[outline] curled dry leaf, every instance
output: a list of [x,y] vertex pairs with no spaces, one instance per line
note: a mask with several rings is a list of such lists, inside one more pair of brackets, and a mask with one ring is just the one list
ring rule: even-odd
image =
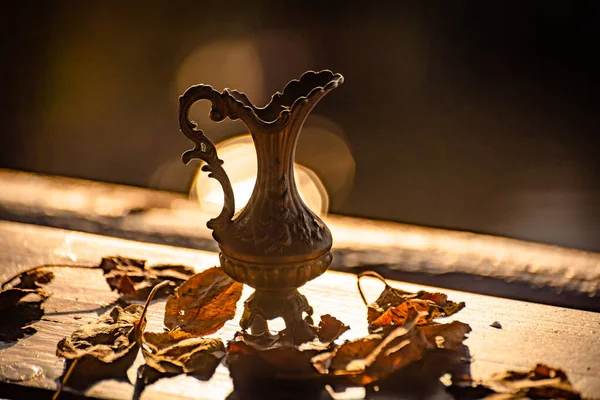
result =
[[485,398],[512,399],[554,399],[577,400],[581,399],[581,395],[573,388],[564,371],[550,367],[544,364],[538,364],[535,368],[527,372],[509,371],[496,374],[490,378],[478,383],[468,377],[453,380],[452,386],[448,387],[448,392],[458,398],[473,399]]
[[317,336],[321,342],[326,342],[331,343],[348,330],[351,328],[334,317],[328,314],[321,316],[321,320],[317,329]]
[[315,346],[310,346],[306,349],[276,341],[268,347],[262,347],[256,344],[257,340],[241,334],[228,343],[227,354],[227,365],[234,380],[234,384],[255,379],[284,380],[298,380],[319,377],[318,373],[312,364],[311,359],[325,349],[325,345],[321,350]]
[[68,366],[77,359],[77,366],[73,371],[70,385],[80,389],[85,388],[95,381],[107,378],[125,378],[127,370],[135,359],[139,348],[137,341],[137,335],[143,324],[141,320],[144,309],[144,305],[129,305],[124,309],[118,306],[107,312],[94,321],[82,326],[73,332],[71,336],[60,341],[57,346],[57,356],[66,358]]
[[[334,341],[350,328],[331,315],[323,315],[316,330],[317,338],[311,341],[296,345],[292,337],[282,333],[275,335],[268,334],[256,336],[245,333],[237,335],[228,345],[228,365],[235,380],[243,376],[247,379],[254,377],[286,379],[313,379],[322,377],[312,360],[322,354],[328,354],[335,346]],[[262,365],[260,369],[256,369],[255,365]]]
[[29,289],[33,290],[42,288],[41,284],[42,285],[50,283],[54,277],[54,272],[43,269],[31,269],[33,270],[28,270],[19,275],[20,282],[13,287],[23,289]]
[[146,363],[139,368],[134,390],[136,394],[133,398],[139,398],[146,386],[153,383],[159,379],[179,375],[184,373],[205,381],[211,378],[225,353],[225,347],[220,339],[196,337],[182,331],[175,330],[161,333],[146,332],[142,335],[141,344],[142,352]]
[[[40,319],[44,312],[40,306],[48,296],[41,285],[49,283],[55,276],[51,271],[40,269],[32,269],[21,273],[3,284],[0,293],[0,310],[3,314],[2,321],[2,329],[0,332],[0,340],[7,342],[13,342],[27,334],[32,334],[37,331],[29,324]],[[19,278],[19,282],[6,289],[3,288]],[[32,294],[31,299],[25,297]]]
[[564,371],[550,367],[544,364],[538,364],[535,368],[528,372],[522,372],[510,371],[493,376],[487,383],[493,389],[501,393],[507,390],[514,392],[515,395],[528,397],[534,399],[552,399],[556,398],[565,399],[581,399],[580,394],[573,388]]
[[115,290],[127,300],[144,300],[149,294],[152,289],[161,282],[168,281],[173,283],[168,286],[164,286],[161,291],[156,293],[157,298],[163,297],[172,293],[174,288],[195,274],[193,268],[181,265],[161,265],[147,266],[145,260],[136,259],[117,256],[103,258],[99,266],[103,271],[106,280],[112,290]]
[[2,285],[2,289],[0,291],[0,311],[8,310],[12,308],[24,297],[30,294],[37,295],[38,300],[44,301],[47,296],[41,285],[49,283],[54,277],[53,272],[45,270],[33,270],[25,271],[10,280],[12,281],[19,279],[18,283],[9,288],[5,289],[6,283]]
[[[376,335],[374,334],[351,341],[347,341],[338,348],[333,349],[331,352],[322,353],[312,358],[312,362],[314,366],[320,373],[325,374],[331,373],[335,375],[347,375],[346,366],[351,362],[357,360],[363,360],[376,349],[377,345],[382,341],[383,335]],[[359,373],[365,369],[363,368]]]
[[436,347],[442,349],[455,350],[462,346],[467,334],[472,331],[469,325],[458,321],[455,321],[447,324],[435,324],[424,326],[417,326],[416,328],[427,340],[430,343]]
[[415,312],[411,317],[408,323],[404,326],[400,326],[381,334],[373,334],[366,337],[351,341],[347,341],[338,348],[331,352],[329,360],[323,355],[312,361],[317,362],[316,368],[321,372],[325,371],[333,375],[342,375],[354,382],[361,385],[365,385],[371,382],[385,377],[403,366],[420,359],[426,346],[425,341],[418,335],[414,329],[418,316]]
[[208,379],[212,376],[220,361],[225,356],[225,348],[221,339],[211,338],[199,338],[185,332],[176,330],[167,332],[157,333],[147,332],[143,334],[142,351],[147,365],[166,377],[185,373],[201,379]]
[[458,322],[447,324],[439,324],[422,327],[416,325],[420,316],[415,312],[411,312],[407,323],[402,326],[385,329],[382,333],[370,335],[366,337],[351,341],[347,341],[338,348],[328,354],[324,353],[317,356],[312,360],[315,367],[319,372],[340,376],[345,376],[354,383],[364,385],[384,379],[401,369],[413,363],[422,359],[427,351],[437,348],[449,350],[457,349],[461,345],[470,329],[468,325]]
[[[382,276],[372,271],[365,271],[358,275],[357,282],[360,294],[368,310],[367,318],[369,325],[371,331],[381,327],[402,325],[406,323],[410,310],[414,310],[420,314],[417,325],[423,325],[431,323],[433,319],[440,317],[449,316],[461,310],[465,306],[465,302],[458,303],[448,300],[447,295],[442,293],[432,293],[425,291],[420,291],[416,293],[412,293],[393,288],[387,282]],[[368,304],[360,286],[360,279],[365,276],[371,276],[380,280],[385,284],[385,288],[375,302]]]
[[82,389],[99,380],[107,378],[121,379],[126,377],[126,372],[136,358],[140,345],[142,334],[146,324],[145,316],[150,303],[157,292],[169,283],[167,280],[156,285],[149,294],[144,305],[133,304],[124,309],[118,306],[99,317],[94,321],[82,326],[73,332],[69,338],[64,338],[58,343],[56,355],[67,359],[67,365],[61,382],[53,398],[57,398],[71,376],[75,376],[75,383],[70,386]]
[[173,295],[169,296],[165,309],[164,325],[173,330],[177,329],[198,336],[202,336],[215,332],[223,326],[225,322],[235,317],[236,305],[242,294],[243,285],[233,280],[218,267],[213,267],[192,277],[176,289]]
[[369,328],[372,330],[385,326],[400,326],[406,323],[410,310],[413,310],[421,314],[417,322],[419,324],[425,324],[430,323],[436,313],[435,307],[432,309],[431,304],[428,302],[420,300],[408,300],[395,306],[390,306],[386,309],[379,306],[375,303],[368,305],[368,316]]
[[233,382],[236,392],[243,393],[245,397],[260,399],[279,398],[318,398],[324,382],[328,377],[317,372],[312,366],[310,361],[311,355],[317,354],[316,350],[301,351],[298,347],[290,346],[280,346],[259,350],[244,340],[243,335],[239,335],[228,343],[227,350],[226,364]]
[[[287,380],[333,378],[339,375],[348,376],[355,383],[365,384],[371,381],[365,374],[365,370],[374,364],[381,352],[385,350],[398,336],[407,335],[410,331],[403,327],[399,327],[394,331],[387,334],[373,335],[350,342],[346,342],[338,348],[333,342],[322,342],[318,339],[298,346],[293,345],[291,341],[279,336],[258,337],[241,334],[228,344],[228,365],[234,381],[241,379],[289,379]],[[320,337],[334,338],[343,333],[342,324],[332,317],[327,316],[322,319],[320,326],[328,326],[321,333]]]
[[[21,272],[11,277],[7,281],[3,282],[0,289],[4,290],[8,286],[21,289],[38,289],[42,287],[40,285],[50,283],[54,277],[54,273],[45,269],[59,265],[44,265],[42,266],[38,266]],[[17,284],[12,283],[17,280],[19,280]]]

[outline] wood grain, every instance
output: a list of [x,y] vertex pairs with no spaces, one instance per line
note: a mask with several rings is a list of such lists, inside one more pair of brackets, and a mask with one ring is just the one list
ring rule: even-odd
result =
[[[507,368],[528,369],[541,362],[565,369],[576,387],[588,396],[600,395],[600,314],[453,291],[445,291],[454,301],[465,301],[468,306],[454,317],[469,324],[473,330],[466,342],[474,360],[470,368],[475,378],[482,378]],[[4,278],[16,272],[39,264],[58,263],[98,263],[102,256],[117,255],[145,258],[154,263],[181,263],[191,265],[202,271],[218,262],[216,253],[135,242],[64,230],[0,221],[0,276]],[[44,304],[45,314],[34,326],[38,332],[13,344],[0,342],[0,365],[6,367],[18,362],[40,366],[44,372],[43,376],[18,384],[54,390],[63,367],[63,361],[55,356],[56,343],[80,325],[101,314],[116,297],[108,288],[99,270],[57,269],[55,279],[48,288],[52,295]],[[366,335],[366,310],[357,292],[355,275],[336,272],[328,272],[300,289],[314,307],[317,315],[331,313],[352,327],[342,338],[351,338]],[[206,383],[184,376],[161,380],[147,388],[142,399],[219,399],[231,395],[233,387],[226,368],[221,365],[212,379]],[[130,399],[134,390],[130,383],[106,380],[90,388],[86,394],[97,398]],[[150,309],[148,330],[161,331],[164,301],[153,303]],[[240,302],[236,319],[229,321],[217,335],[226,341],[235,333],[241,310]],[[368,299],[375,299],[381,289],[381,284],[368,278],[364,285]],[[394,281],[392,285],[410,291],[439,289]],[[491,321],[500,321],[502,329],[490,328]],[[242,300],[251,292],[246,287]]]
[[[334,240],[332,269],[354,271],[364,268],[376,268],[384,275],[410,281],[498,296],[600,312],[600,254],[500,237],[332,215],[323,219],[331,229]],[[39,175],[0,169],[0,219],[71,229],[129,239],[196,249],[218,251],[217,246],[205,224],[212,217],[182,195],[178,194],[77,179]]]

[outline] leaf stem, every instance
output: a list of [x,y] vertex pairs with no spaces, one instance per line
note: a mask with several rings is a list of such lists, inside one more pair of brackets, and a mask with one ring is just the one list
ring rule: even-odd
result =
[[57,400],[62,391],[63,387],[65,386],[75,367],[79,359],[80,358],[77,358],[71,363],[64,376],[62,381],[59,385],[51,400]]
[[368,276],[373,277],[379,280],[385,284],[386,288],[390,288],[390,286],[387,282],[385,278],[377,272],[368,270],[369,271],[364,271],[359,273],[357,276],[357,285],[359,293],[364,304],[368,306],[369,303],[367,301],[361,286],[360,279],[366,276]]
[[140,318],[135,326],[136,334],[136,339],[141,347],[141,343],[144,327],[145,329],[145,317],[150,303],[158,290],[163,287],[167,285],[172,283],[172,281],[163,281],[153,287],[153,288],[149,294],[144,305],[144,308],[140,316]]

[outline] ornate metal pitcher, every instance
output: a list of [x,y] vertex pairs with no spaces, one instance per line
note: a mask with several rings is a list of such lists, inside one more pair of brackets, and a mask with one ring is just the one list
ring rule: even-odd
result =
[[[207,223],[220,247],[220,264],[230,277],[257,289],[247,301],[240,325],[245,330],[251,326],[253,333],[264,333],[267,329],[266,320],[283,317],[286,324],[286,331],[301,341],[312,334],[312,308],[296,289],[325,272],[331,263],[332,236],[324,222],[304,204],[297,189],[294,176],[294,161],[296,144],[302,127],[308,115],[323,96],[343,82],[342,75],[325,70],[320,72],[307,71],[300,79],[289,82],[282,93],[276,93],[265,108],[256,108],[244,94],[230,88],[219,92],[207,85],[197,85],[189,88],[180,98],[179,121],[182,132],[195,143],[194,149],[186,151],[182,157],[184,164],[196,158],[206,162],[202,169],[221,183],[224,193],[224,207],[218,216]],[[188,117],[189,108],[198,100],[209,100],[212,104],[210,118],[217,123],[228,117],[233,120],[241,119],[250,131],[256,148],[258,161],[257,179],[251,198],[245,207],[234,216],[234,197],[232,187],[213,144]]]

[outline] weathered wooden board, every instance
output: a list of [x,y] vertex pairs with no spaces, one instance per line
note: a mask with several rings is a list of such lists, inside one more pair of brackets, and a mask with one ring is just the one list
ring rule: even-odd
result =
[[[325,219],[334,236],[334,260],[331,269],[351,271],[365,267],[376,267],[385,275],[421,283],[516,299],[595,311],[600,311],[600,254],[498,237],[379,221],[328,215]],[[62,177],[46,176],[0,169],[0,219],[58,227],[130,239],[197,249],[217,251],[217,246],[204,223],[211,217],[183,195],[172,193]]]
[[[467,307],[454,317],[469,324],[473,330],[466,342],[474,359],[470,369],[474,378],[482,378],[507,368],[519,368],[528,369],[541,362],[565,369],[576,387],[588,396],[598,396],[600,392],[600,314],[453,291],[446,291],[453,300],[466,302]],[[0,277],[4,278],[16,272],[39,264],[74,263],[96,264],[102,256],[117,255],[145,258],[154,263],[181,263],[195,266],[199,270],[212,266],[218,261],[215,253],[148,244],[70,231],[0,221]],[[38,332],[13,344],[0,343],[0,367],[5,368],[17,362],[40,366],[44,372],[43,376],[17,384],[45,388],[53,390],[62,371],[63,361],[55,356],[55,345],[62,337],[67,336],[78,326],[96,317],[117,296],[107,288],[100,271],[72,269],[55,269],[56,277],[48,289],[54,294],[44,303],[45,314],[41,320],[33,325]],[[314,307],[317,315],[331,313],[352,327],[342,338],[362,337],[366,332],[366,311],[358,294],[355,275],[335,272],[328,272],[301,289]],[[228,397],[234,391],[227,369],[221,365],[212,379],[206,383],[184,376],[161,380],[147,388],[142,398],[153,399],[169,397],[175,399],[216,399]],[[87,395],[99,398],[130,399],[134,388],[129,383],[109,380],[98,384],[88,390]],[[148,330],[162,330],[162,312],[165,302],[155,302],[150,309]],[[238,317],[227,324],[217,335],[225,340],[231,338],[236,330],[242,307],[238,307]],[[366,280],[364,285],[368,298],[374,299],[381,289],[381,284],[374,280]],[[394,281],[393,285],[411,291],[437,289]],[[491,321],[500,321],[502,330],[488,326]],[[243,299],[249,294],[250,290],[245,289]]]

